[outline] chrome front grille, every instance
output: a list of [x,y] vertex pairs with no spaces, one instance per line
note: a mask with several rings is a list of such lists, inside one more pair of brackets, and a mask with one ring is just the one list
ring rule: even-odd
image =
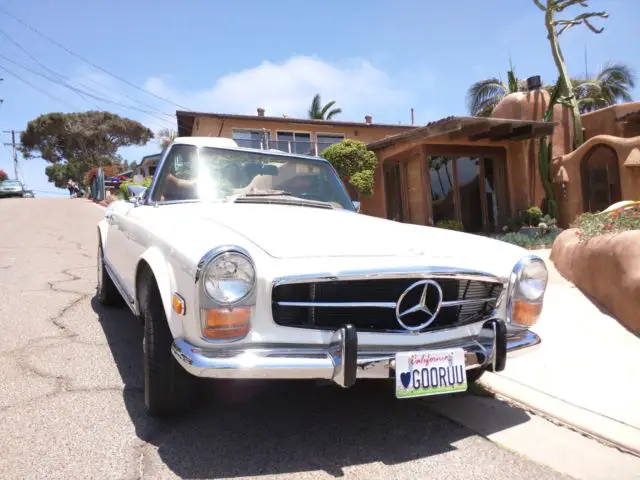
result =
[[[406,277],[348,280],[314,281],[291,283],[277,283],[272,290],[272,312],[274,320],[279,325],[303,328],[324,329],[334,329],[348,323],[353,324],[359,331],[382,332],[406,331],[398,322],[396,316],[396,304],[404,292],[425,277]],[[491,316],[504,286],[500,282],[465,278],[448,278],[428,277],[438,283],[442,291],[441,307],[433,322],[421,331],[431,331],[468,324]],[[410,327],[423,323],[424,316],[410,314],[402,321]],[[405,298],[409,304],[418,303],[421,289],[416,289],[409,292]]]

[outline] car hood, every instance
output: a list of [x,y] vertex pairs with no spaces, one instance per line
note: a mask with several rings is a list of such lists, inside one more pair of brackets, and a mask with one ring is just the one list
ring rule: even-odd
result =
[[481,236],[437,228],[401,223],[344,210],[331,210],[307,207],[277,205],[223,204],[219,205],[189,204],[162,207],[171,210],[179,224],[184,224],[185,218],[191,218],[189,235],[207,235],[202,230],[211,230],[211,236],[222,227],[234,232],[262,249],[269,255],[276,258],[343,257],[423,257],[462,260],[467,257],[470,263],[477,263],[478,258],[483,258],[490,264],[500,258],[511,264],[526,253],[525,249]]

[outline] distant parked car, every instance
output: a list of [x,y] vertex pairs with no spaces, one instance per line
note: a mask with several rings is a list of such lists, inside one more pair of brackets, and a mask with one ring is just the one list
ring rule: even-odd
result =
[[34,198],[35,196],[34,192],[31,190],[24,190],[23,197],[24,198]]
[[25,192],[23,184],[17,180],[5,180],[0,183],[0,198],[13,197],[23,197]]

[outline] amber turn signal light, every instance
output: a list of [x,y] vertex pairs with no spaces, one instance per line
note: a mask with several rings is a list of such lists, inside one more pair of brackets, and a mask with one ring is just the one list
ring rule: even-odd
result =
[[512,320],[515,324],[527,327],[531,327],[538,321],[542,308],[542,303],[531,303],[520,300],[515,300],[513,304],[512,313]]
[[175,312],[180,315],[185,315],[186,313],[186,304],[184,298],[179,294],[175,292],[174,292],[172,296],[172,307]]
[[203,311],[203,334],[205,338],[214,339],[231,339],[246,336],[250,329],[250,322],[251,310],[247,307],[242,308],[224,309],[212,309]]

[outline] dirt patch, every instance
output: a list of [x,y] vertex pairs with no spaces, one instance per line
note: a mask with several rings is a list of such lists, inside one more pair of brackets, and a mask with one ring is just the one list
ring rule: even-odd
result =
[[576,229],[570,229],[561,233],[554,242],[550,257],[560,274],[604,307],[626,327],[636,333],[640,333],[640,251],[640,231],[629,231],[616,234],[596,236],[580,242]]

